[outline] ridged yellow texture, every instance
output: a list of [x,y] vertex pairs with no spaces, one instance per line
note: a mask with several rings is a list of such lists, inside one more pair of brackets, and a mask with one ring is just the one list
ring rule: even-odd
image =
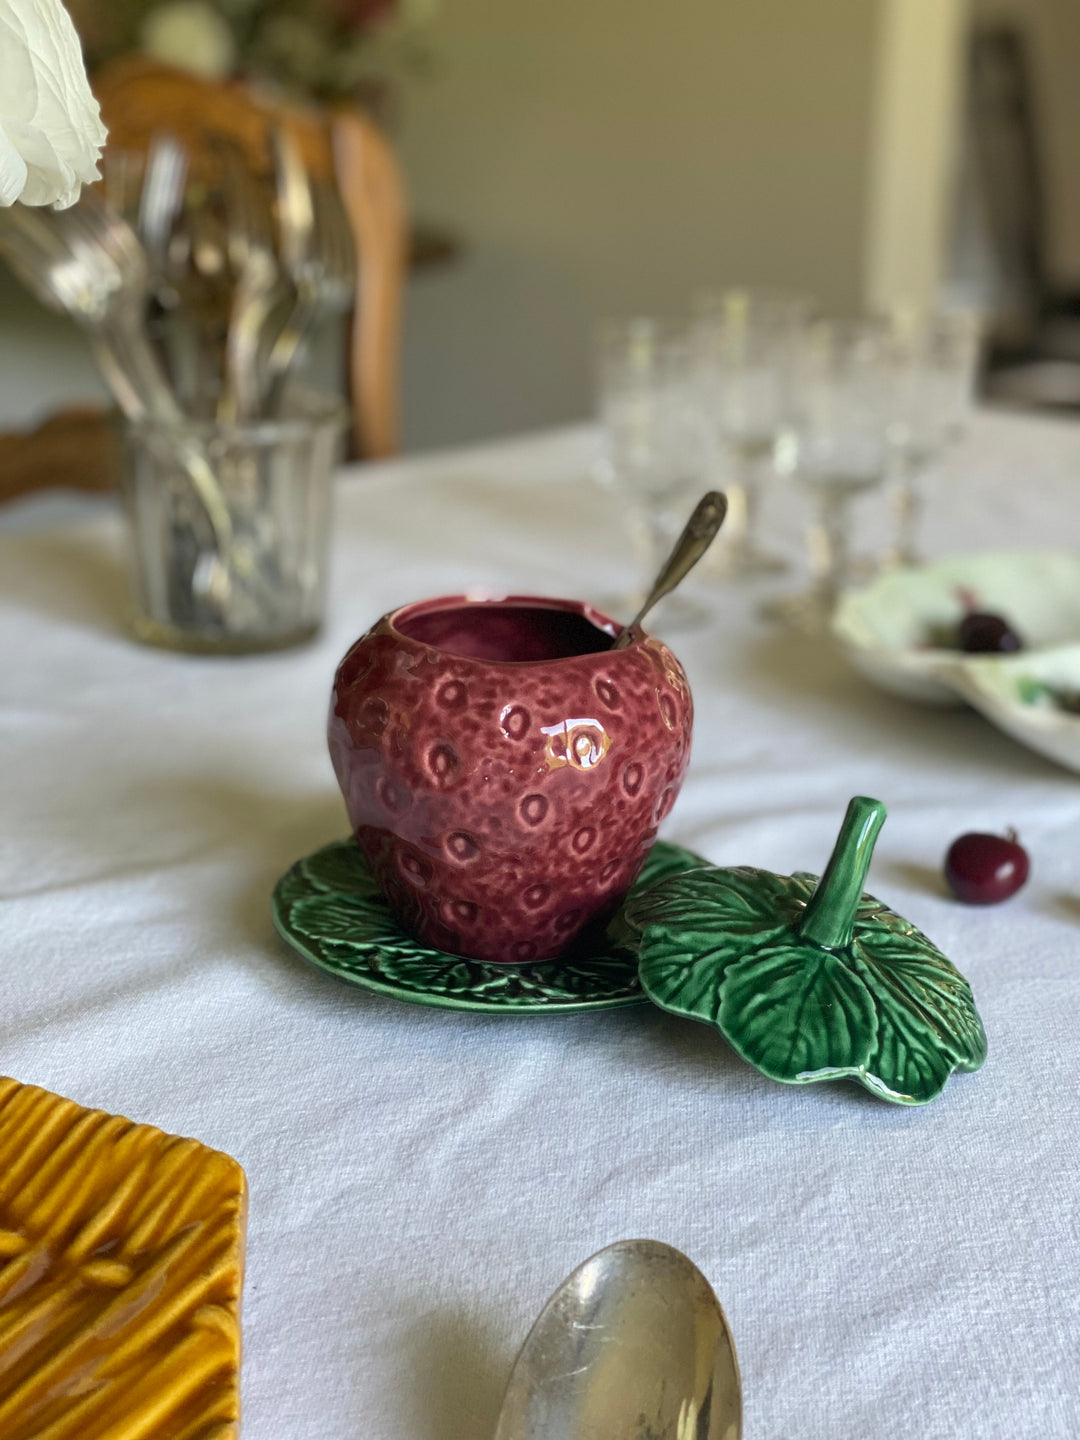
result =
[[4,1440],[237,1440],[239,1419],[240,1303],[247,1189],[242,1169],[232,1158],[198,1144],[100,1111],[91,1111],[39,1088],[0,1078],[0,1437]]

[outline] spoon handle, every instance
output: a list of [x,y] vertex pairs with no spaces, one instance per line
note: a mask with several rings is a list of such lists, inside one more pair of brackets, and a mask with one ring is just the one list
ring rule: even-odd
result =
[[612,648],[616,650],[624,648],[631,643],[632,631],[660,599],[675,589],[704,554],[720,529],[727,512],[728,504],[726,497],[722,492],[710,491],[699,501],[664,565],[660,571],[645,602],[628,626],[622,631]]

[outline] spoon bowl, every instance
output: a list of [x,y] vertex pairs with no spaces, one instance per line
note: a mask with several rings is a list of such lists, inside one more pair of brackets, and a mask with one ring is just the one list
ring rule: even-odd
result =
[[723,1312],[705,1277],[682,1252],[654,1240],[623,1240],[599,1252],[572,1273],[551,1298],[534,1325],[515,1363],[493,1440],[742,1440],[741,1385],[735,1347]]

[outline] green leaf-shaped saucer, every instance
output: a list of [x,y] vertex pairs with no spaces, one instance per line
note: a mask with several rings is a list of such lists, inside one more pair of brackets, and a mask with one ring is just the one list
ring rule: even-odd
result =
[[940,1093],[953,1070],[977,1070],[987,1055],[985,1035],[968,982],[920,930],[861,890],[886,811],[879,802],[858,796],[850,802],[841,833],[822,879],[801,872],[788,877],[750,868],[698,870],[669,878],[628,905],[628,920],[640,930],[640,976],[649,998],[672,1013],[714,1024],[738,1053],[769,1077],[792,1084],[851,1077],[882,1098],[900,1104],[924,1104]]
[[[354,841],[336,841],[293,865],[279,881],[273,895],[273,921],[284,939],[305,958],[349,983],[405,1001],[443,1008],[496,1013],[571,1013],[642,1003],[646,998],[639,982],[634,934],[616,914],[606,932],[583,941],[559,960],[523,966],[501,966],[453,957],[423,945],[406,934],[392,914]],[[661,840],[654,846],[630,895],[640,894],[661,878],[707,864],[701,857]]]

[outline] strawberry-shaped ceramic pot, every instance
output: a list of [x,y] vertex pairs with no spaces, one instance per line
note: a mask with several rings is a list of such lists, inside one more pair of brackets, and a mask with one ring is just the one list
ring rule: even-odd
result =
[[609,917],[633,882],[682,784],[689,757],[693,708],[686,675],[668,647],[637,629],[628,647],[611,649],[621,627],[583,602],[527,597],[484,599],[454,596],[409,605],[385,616],[349,650],[335,674],[328,733],[331,756],[356,838],[397,917],[416,938],[444,952],[491,962],[525,963],[559,956],[589,923]]

